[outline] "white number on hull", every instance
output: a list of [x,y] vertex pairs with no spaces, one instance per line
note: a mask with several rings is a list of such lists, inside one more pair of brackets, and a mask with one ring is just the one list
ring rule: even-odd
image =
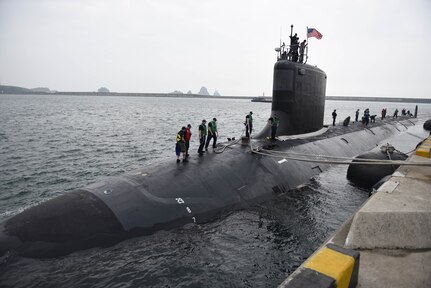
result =
[[[175,200],[176,200],[178,204],[185,204],[185,201],[181,198],[175,198]],[[190,215],[192,212],[191,208],[187,206],[186,209],[186,210]],[[193,222],[196,223],[196,218],[194,217],[192,217]]]

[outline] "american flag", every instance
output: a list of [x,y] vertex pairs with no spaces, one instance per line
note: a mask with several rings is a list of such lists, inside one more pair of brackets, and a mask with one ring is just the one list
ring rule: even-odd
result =
[[315,37],[316,38],[320,40],[322,38],[322,34],[314,28],[308,28],[307,31],[307,38]]

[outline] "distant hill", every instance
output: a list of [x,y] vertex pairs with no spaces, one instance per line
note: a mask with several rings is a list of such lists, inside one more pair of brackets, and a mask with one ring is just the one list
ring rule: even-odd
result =
[[216,96],[221,96],[219,92],[216,90],[215,91],[213,95]]
[[183,94],[183,92],[178,90],[175,90],[175,91],[168,93],[171,94]]
[[39,87],[35,88],[29,89],[35,92],[51,93],[52,92],[49,88],[45,87]]
[[206,87],[202,86],[199,92],[198,91],[198,95],[210,95]]
[[31,93],[34,92],[30,89],[14,86],[10,86],[0,85],[0,94],[22,94]]
[[0,85],[0,94],[43,94],[54,93],[57,91],[53,91],[46,87],[40,87],[29,89],[21,87],[16,86],[12,86]]
[[98,89],[98,93],[109,93],[110,92],[108,88],[104,87],[102,87]]

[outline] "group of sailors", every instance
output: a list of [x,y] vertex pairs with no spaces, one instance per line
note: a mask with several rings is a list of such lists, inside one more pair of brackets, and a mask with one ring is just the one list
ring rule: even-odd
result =
[[[411,110],[406,110],[404,107],[401,111],[401,115],[403,116],[407,116],[411,117],[415,116],[409,111]],[[381,118],[382,120],[386,118],[387,110],[387,108],[383,108],[381,112]],[[399,110],[396,108],[394,111],[393,118],[397,118]]]
[[[207,122],[204,118],[198,128],[199,138],[199,143],[198,154],[203,155],[207,151],[210,144],[211,140],[213,140],[213,148],[216,148],[217,139],[218,135],[217,124],[217,119],[213,117],[213,120],[208,123],[208,128],[206,124]],[[191,136],[192,135],[191,128],[191,123],[186,126],[183,126],[177,134],[176,139],[176,148],[175,148],[177,159],[177,163],[181,163],[180,156],[182,155],[182,162],[188,162],[190,142]]]
[[[411,110],[406,110],[404,107],[401,111],[401,115],[403,116],[407,116],[411,117],[414,115],[409,111]],[[398,109],[395,109],[393,117],[396,118],[398,117],[398,111],[399,113]],[[382,112],[382,121],[385,117],[386,113],[386,108],[384,108],[384,115],[383,113],[383,109]]]
[[[365,126],[367,126],[370,122],[373,123],[375,122],[377,115],[371,115],[370,112],[369,108],[366,108],[363,113],[363,115],[361,119],[361,123]],[[402,109],[401,114],[402,116],[406,116],[413,117],[413,114],[409,111],[411,110]],[[387,108],[383,108],[381,111],[381,120],[385,119],[386,117],[387,112]],[[335,126],[337,115],[335,108],[332,114],[333,122],[333,126]],[[359,120],[360,109],[357,109],[355,113],[355,122],[358,122]],[[350,122],[350,116],[349,116],[343,121],[343,125],[347,127]],[[396,108],[394,111],[393,118],[397,118],[399,110]]]
[[[207,122],[204,118],[198,128],[199,138],[199,144],[198,153],[200,156],[207,152],[210,144],[211,140],[213,140],[212,146],[214,150],[217,145],[218,130],[217,127],[217,120],[218,119],[214,118],[208,123],[208,127],[206,124]],[[186,125],[188,126],[183,126],[176,136],[176,148],[175,148],[177,159],[177,163],[181,162],[180,156],[183,162],[188,162],[189,153],[190,141],[192,135],[191,128],[192,128],[191,124]],[[250,139],[253,129],[253,112],[251,111],[246,115],[244,125],[245,125],[246,137]],[[276,132],[279,124],[278,116],[274,115],[268,119],[268,125],[270,125],[271,131],[271,140],[275,141]]]
[[293,62],[295,62],[304,63],[305,55],[305,50],[307,46],[308,45],[306,40],[304,39],[300,44],[299,42],[299,38],[296,32],[294,35],[289,36],[290,38],[290,48],[288,52],[286,46],[284,42],[281,46],[281,59],[284,60],[289,60]]

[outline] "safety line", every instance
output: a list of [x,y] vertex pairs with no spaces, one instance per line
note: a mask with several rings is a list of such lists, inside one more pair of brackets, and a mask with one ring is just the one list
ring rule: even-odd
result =
[[[417,162],[409,162],[397,160],[385,160],[369,159],[357,158],[341,157],[333,156],[317,155],[313,155],[298,153],[291,153],[294,154],[299,154],[296,156],[305,156],[303,157],[293,157],[288,155],[289,152],[274,151],[262,149],[261,150],[253,148],[252,141],[250,141],[249,144],[252,153],[282,159],[287,159],[296,161],[318,163],[330,164],[351,165],[389,165],[412,166],[431,166],[431,163]],[[335,161],[320,159],[312,159],[312,157],[318,157],[339,160],[346,160],[344,161]],[[281,155],[274,155],[273,152],[279,153]],[[264,150],[266,152],[260,152]],[[306,155],[309,158],[305,158]]]

